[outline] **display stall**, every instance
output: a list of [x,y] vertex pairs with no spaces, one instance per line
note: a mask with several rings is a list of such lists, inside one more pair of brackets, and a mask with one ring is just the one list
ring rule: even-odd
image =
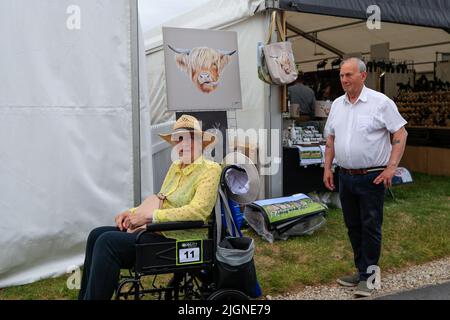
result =
[[450,85],[448,73],[440,72],[440,68],[437,68],[436,73],[443,77],[433,80],[429,80],[423,75],[415,82],[413,86],[405,86],[400,90],[398,95],[395,100],[400,112],[408,122],[407,129],[409,134],[408,138],[408,142],[402,162],[402,165],[408,166],[411,170],[430,174],[450,176],[450,165],[441,159],[448,159],[450,156]]
[[[432,74],[437,52],[450,52],[450,34],[443,29],[450,29],[450,18],[442,13],[450,11],[448,2],[442,1],[427,2],[415,1],[402,2],[394,1],[383,1],[377,5],[381,12],[381,28],[374,27],[370,12],[371,1],[318,1],[296,0],[262,1],[232,0],[224,2],[210,1],[203,6],[166,23],[165,26],[232,31],[237,32],[242,100],[242,108],[237,110],[227,110],[228,128],[280,130],[279,146],[269,146],[270,138],[265,142],[258,141],[259,154],[281,157],[281,166],[272,166],[272,172],[263,178],[263,195],[268,198],[316,189],[322,186],[322,161],[318,161],[318,147],[323,152],[323,130],[332,101],[343,93],[339,80],[339,64],[346,56],[358,56],[366,60],[368,71],[367,87],[383,92],[393,99],[408,85],[413,86],[422,73],[427,72]],[[292,44],[296,65],[304,73],[305,81],[315,92],[317,106],[314,121],[304,122],[295,110],[288,110],[287,86],[268,84],[258,78],[257,43],[266,43],[272,10],[280,11],[286,31],[286,39]],[[174,114],[168,111],[165,93],[161,27],[146,33],[146,46],[150,80],[149,88],[153,125],[174,119]],[[273,41],[280,41],[273,32]],[[261,152],[260,147],[266,148],[266,152]],[[305,128],[313,126],[315,131]],[[293,131],[297,137],[291,139]],[[303,136],[300,141],[296,134]],[[310,171],[317,174],[306,175]]]
[[[319,158],[319,151],[307,152],[316,148],[324,150],[325,139],[314,140],[321,135],[333,100],[343,94],[339,78],[339,65],[344,58],[351,56],[359,57],[366,63],[367,71],[366,86],[385,94],[396,102],[400,112],[408,122],[408,144],[401,164],[411,170],[433,174],[449,174],[449,169],[437,159],[447,158],[450,141],[448,126],[450,122],[450,83],[447,77],[450,63],[441,60],[449,59],[445,52],[450,52],[450,35],[444,30],[450,23],[448,18],[439,14],[449,5],[441,2],[423,4],[412,0],[408,5],[412,10],[405,10],[403,4],[389,1],[379,6],[382,12],[390,12],[382,16],[381,29],[371,29],[363,7],[368,8],[370,3],[363,1],[359,2],[357,7],[349,1],[343,1],[338,4],[333,1],[326,1],[319,4],[313,1],[281,1],[281,8],[287,10],[288,39],[292,42],[298,68],[304,72],[304,83],[314,91],[316,99],[316,110],[314,119],[307,121],[290,109],[292,102],[286,100],[283,116],[283,160],[284,196],[297,192],[326,191],[322,184],[323,162],[324,153]],[[305,140],[304,128],[315,126],[313,139],[307,134]],[[405,36],[412,33],[416,34],[414,38]],[[426,8],[427,14],[419,15]],[[424,81],[425,74],[430,80]]]

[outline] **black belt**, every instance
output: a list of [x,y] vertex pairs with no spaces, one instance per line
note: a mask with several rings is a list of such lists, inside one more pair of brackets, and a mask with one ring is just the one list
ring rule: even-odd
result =
[[387,166],[382,166],[378,167],[374,167],[362,169],[348,169],[341,167],[339,169],[341,173],[352,175],[364,175],[370,173],[379,171],[383,171],[386,167]]

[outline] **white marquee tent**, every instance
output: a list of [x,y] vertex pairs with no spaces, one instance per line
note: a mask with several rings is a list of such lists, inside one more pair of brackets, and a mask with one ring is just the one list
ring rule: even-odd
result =
[[[144,57],[141,47],[139,64],[137,9],[137,1],[123,0],[78,0],[64,1],[42,0],[1,0],[0,5],[0,36],[4,45],[0,53],[0,214],[0,288],[35,281],[42,278],[63,274],[73,267],[83,264],[85,242],[89,231],[96,226],[112,224],[116,213],[132,206],[144,196],[153,193],[149,112],[145,90],[138,90],[145,88]],[[142,77],[138,81],[138,66]]]

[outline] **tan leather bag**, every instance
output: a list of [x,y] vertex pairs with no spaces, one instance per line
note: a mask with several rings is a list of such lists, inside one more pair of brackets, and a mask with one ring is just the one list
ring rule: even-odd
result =
[[[291,83],[297,79],[298,75],[291,43],[285,39],[285,30],[277,17],[277,13],[275,10],[272,14],[272,18],[269,30],[269,37],[265,46],[264,44],[263,50],[266,63],[271,79],[274,84],[283,85]],[[275,27],[275,22],[277,25],[277,30],[282,42],[271,43],[273,31]]]

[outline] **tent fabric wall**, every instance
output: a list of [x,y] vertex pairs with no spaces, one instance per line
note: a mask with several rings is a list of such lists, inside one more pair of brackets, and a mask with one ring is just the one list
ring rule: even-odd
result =
[[149,82],[148,81],[149,102],[151,109],[151,125],[153,125],[167,122],[175,119],[174,113],[168,111],[167,107],[164,62],[164,53],[162,50],[146,55],[147,63],[147,71]]
[[147,197],[155,192],[153,174],[154,170],[153,157],[153,150],[152,141],[153,143],[152,131],[149,125],[151,122],[151,111],[149,103],[148,83],[147,66],[145,52],[144,37],[139,23],[138,46],[138,65],[139,63],[138,71],[139,75],[140,113],[140,147],[141,183],[141,200],[143,200]]
[[[222,29],[227,26],[232,25],[253,15],[264,8],[265,0],[211,0],[203,5],[164,23],[162,26],[204,29]],[[161,27],[157,27],[145,33],[145,45],[147,52],[159,51],[163,43]]]
[[[0,4],[0,35],[9,50],[2,50],[0,62],[0,168],[0,213],[2,220],[0,227],[0,287],[29,283],[43,278],[64,274],[72,267],[81,265],[84,258],[85,241],[90,230],[101,225],[111,225],[115,214],[133,205],[133,162],[131,105],[130,0],[78,0],[66,1],[2,0]],[[142,174],[148,180],[143,182],[143,193],[152,193],[150,135],[148,126],[142,126],[141,138]],[[80,29],[67,29],[68,8],[71,4],[79,7],[81,20]],[[142,93],[141,123],[150,123],[147,99]]]
[[151,126],[152,143],[153,163],[153,188],[155,193],[159,192],[167,172],[172,162],[171,157],[172,147],[164,140],[159,137],[159,134],[164,134],[171,131],[176,121],[168,121],[163,123]]
[[268,101],[268,90],[269,86],[257,79],[257,65],[256,44],[259,42],[265,42],[267,37],[265,25],[265,17],[262,13],[226,28],[225,30],[236,31],[238,35],[238,45],[240,57],[240,77],[241,81],[243,108],[236,110],[236,121],[237,127],[244,130],[253,129],[261,129],[266,128],[265,117],[267,113]]

